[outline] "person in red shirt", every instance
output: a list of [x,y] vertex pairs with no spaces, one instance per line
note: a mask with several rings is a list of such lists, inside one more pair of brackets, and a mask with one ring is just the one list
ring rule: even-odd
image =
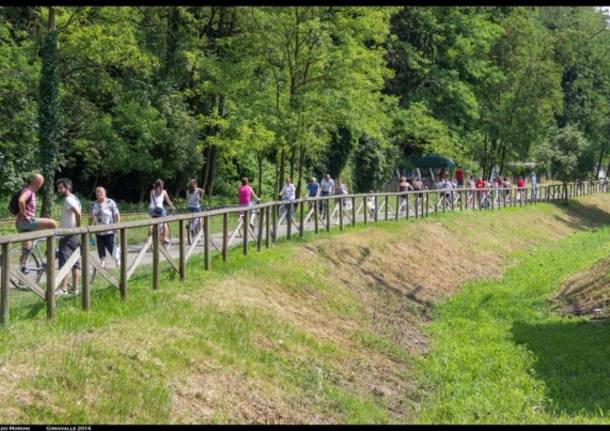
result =
[[463,187],[464,183],[464,171],[461,167],[459,165],[455,172],[455,176],[457,183],[459,187]]
[[481,190],[487,187],[486,181],[479,176],[475,184],[476,190],[477,188],[477,193],[480,207],[487,207],[488,204],[487,199],[487,192],[483,190]]
[[525,180],[523,177],[519,176],[517,179],[516,184],[518,191],[518,199],[520,203],[522,200],[522,195],[524,188],[525,190],[526,184]]

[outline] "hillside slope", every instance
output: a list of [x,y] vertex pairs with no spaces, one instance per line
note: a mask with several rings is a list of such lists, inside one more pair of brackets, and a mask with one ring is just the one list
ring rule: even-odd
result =
[[0,422],[143,423],[205,423],[210,422],[317,423],[408,422],[419,408],[422,386],[415,383],[415,367],[428,343],[423,331],[431,305],[469,281],[500,276],[512,261],[513,252],[530,247],[550,247],[566,234],[609,222],[610,197],[594,195],[571,203],[569,208],[549,204],[491,212],[440,215],[427,220],[380,223],[315,238],[310,234],[304,241],[284,242],[247,258],[234,251],[225,266],[215,257],[212,272],[203,272],[201,259],[195,259],[188,267],[187,281],[181,284],[173,274],[163,273],[160,291],[151,292],[149,279],[141,278],[131,283],[128,300],[121,304],[116,291],[108,289],[94,294],[91,313],[79,311],[79,298],[59,301],[56,322],[45,322],[43,306],[14,308],[11,327],[0,331],[0,385],[7,389],[0,393]]

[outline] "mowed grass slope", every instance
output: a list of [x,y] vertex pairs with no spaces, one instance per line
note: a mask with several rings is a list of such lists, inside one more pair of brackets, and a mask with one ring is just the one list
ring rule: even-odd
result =
[[[204,272],[201,256],[189,262],[187,280],[182,284],[172,272],[163,270],[160,290],[152,292],[149,277],[142,275],[130,282],[127,302],[121,302],[115,288],[94,290],[91,312],[80,311],[80,298],[59,299],[56,320],[47,323],[43,304],[16,304],[11,311],[11,324],[0,333],[0,422],[143,423],[215,423],[238,422],[293,423],[387,423],[420,421],[423,406],[443,405],[447,398],[430,399],[430,394],[449,393],[441,384],[445,377],[435,371],[439,368],[457,369],[451,353],[442,361],[437,347],[445,341],[440,327],[432,330],[431,360],[424,355],[430,340],[425,326],[431,315],[432,304],[457,291],[464,283],[483,278],[498,281],[507,267],[515,268],[527,253],[558,245],[561,238],[588,227],[600,226],[607,220],[610,198],[596,195],[573,203],[570,207],[544,205],[473,214],[448,214],[423,221],[388,222],[315,237],[309,233],[303,241],[283,242],[246,258],[235,249],[225,265],[215,256],[211,272]],[[423,411],[424,420],[455,418],[432,407]],[[526,334],[521,337],[516,350],[526,352]],[[427,385],[422,385],[421,370],[428,370]],[[438,367],[425,363],[439,357]],[[463,387],[464,397],[473,388]],[[603,228],[592,235],[607,234]]]

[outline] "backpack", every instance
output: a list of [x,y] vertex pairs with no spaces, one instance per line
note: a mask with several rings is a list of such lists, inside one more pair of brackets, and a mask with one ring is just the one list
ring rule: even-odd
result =
[[19,206],[18,202],[19,198],[25,187],[23,188],[22,188],[13,195],[9,203],[8,209],[13,215],[17,215],[19,212]]

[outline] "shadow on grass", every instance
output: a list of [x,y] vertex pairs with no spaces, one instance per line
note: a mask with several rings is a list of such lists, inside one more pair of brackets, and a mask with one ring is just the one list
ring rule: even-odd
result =
[[569,216],[574,218],[571,220],[559,216],[555,216],[555,219],[564,223],[576,230],[584,230],[601,227],[610,224],[610,213],[592,204],[585,203],[578,200],[570,200],[569,203],[561,202],[553,202],[554,205]]
[[585,413],[594,414],[608,414],[610,410],[610,321],[564,321],[545,324],[535,324],[516,322],[511,330],[516,343],[524,345],[537,358],[534,366],[535,376],[545,382],[547,395],[550,399],[552,409],[557,413],[563,412],[569,414]]

